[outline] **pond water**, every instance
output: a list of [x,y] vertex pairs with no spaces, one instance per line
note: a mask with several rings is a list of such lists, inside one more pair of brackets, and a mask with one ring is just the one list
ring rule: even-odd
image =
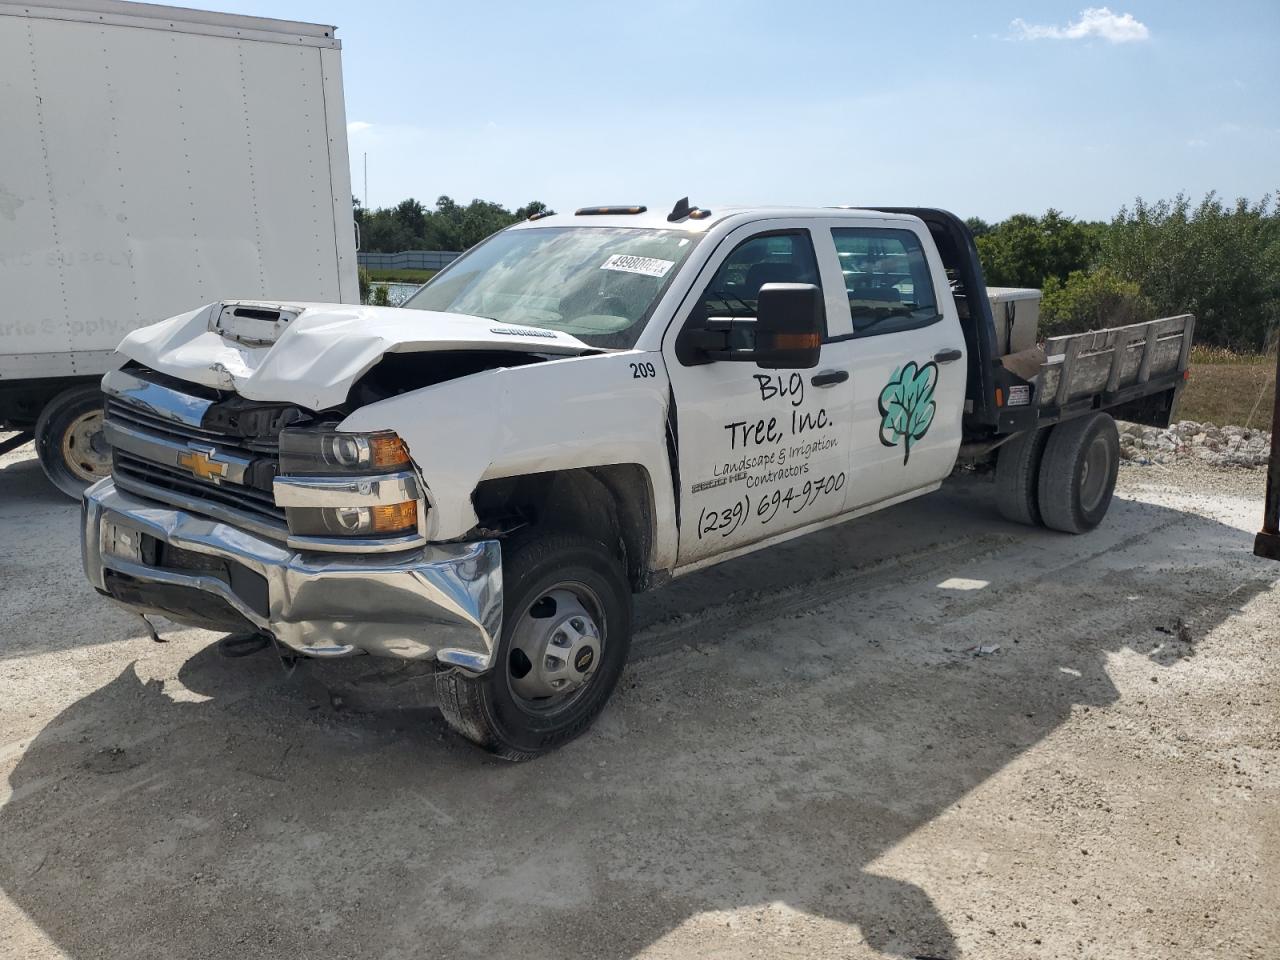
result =
[[420,288],[421,284],[403,283],[387,283],[390,304],[393,306],[399,306]]

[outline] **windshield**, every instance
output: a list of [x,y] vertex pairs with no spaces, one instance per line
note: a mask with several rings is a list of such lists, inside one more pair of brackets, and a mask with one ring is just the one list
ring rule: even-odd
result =
[[544,328],[567,333],[595,347],[627,349],[633,347],[659,297],[696,244],[698,236],[678,231],[629,228],[552,227],[502,231],[454,262],[403,304],[405,308],[466,314],[519,325]]

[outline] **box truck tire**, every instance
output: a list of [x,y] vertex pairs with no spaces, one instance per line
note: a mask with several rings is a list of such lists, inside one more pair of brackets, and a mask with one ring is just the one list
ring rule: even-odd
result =
[[103,435],[103,396],[97,386],[83,385],[66,390],[49,401],[39,416],[35,430],[35,445],[42,468],[50,481],[68,496],[78,499],[89,485],[109,475],[111,463],[109,450]]

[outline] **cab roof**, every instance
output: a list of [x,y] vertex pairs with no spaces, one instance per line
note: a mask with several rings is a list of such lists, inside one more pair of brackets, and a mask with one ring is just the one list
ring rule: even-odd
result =
[[[729,207],[712,209],[701,219],[686,218],[675,222],[668,221],[669,208],[658,209],[651,207],[642,213],[559,213],[516,224],[511,229],[550,227],[611,227],[675,230],[696,234],[704,233],[731,220],[738,222],[748,222],[752,220],[821,218],[826,219],[874,219],[904,221],[916,221],[915,217],[905,214],[884,212],[879,210],[844,207],[789,207],[785,206]],[[607,206],[622,209],[640,205],[616,204]]]

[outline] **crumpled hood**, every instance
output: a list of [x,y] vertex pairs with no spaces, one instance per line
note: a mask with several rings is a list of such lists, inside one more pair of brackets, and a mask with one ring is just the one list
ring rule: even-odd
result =
[[289,402],[320,411],[344,402],[353,383],[387,353],[463,350],[488,350],[575,355],[593,348],[566,333],[511,325],[479,317],[387,307],[336,304],[221,301],[131,332],[118,347],[118,352],[153,369],[178,378],[222,390],[231,390],[251,400]]

